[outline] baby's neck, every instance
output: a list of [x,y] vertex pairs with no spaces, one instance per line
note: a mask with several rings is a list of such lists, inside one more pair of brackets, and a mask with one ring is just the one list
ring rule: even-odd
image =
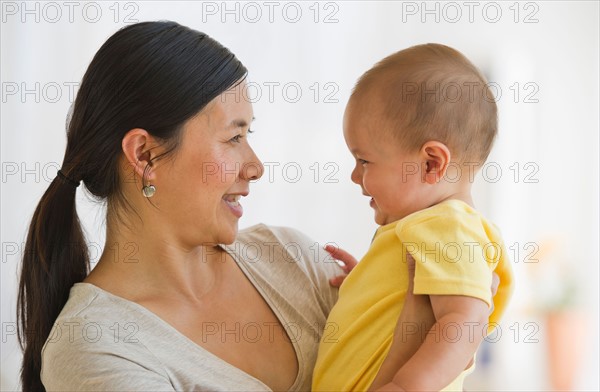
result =
[[438,204],[444,201],[449,200],[460,200],[464,202],[474,208],[474,204],[472,198],[471,192],[470,191],[464,192],[465,191],[461,192],[457,192],[452,194],[450,194],[440,199],[436,204]]
[[435,205],[447,200],[459,200],[464,202],[474,208],[474,203],[472,198],[471,189],[471,183],[465,182],[461,182],[457,183],[443,183],[437,184],[444,188],[438,188],[438,194],[434,198],[435,202],[431,205]]

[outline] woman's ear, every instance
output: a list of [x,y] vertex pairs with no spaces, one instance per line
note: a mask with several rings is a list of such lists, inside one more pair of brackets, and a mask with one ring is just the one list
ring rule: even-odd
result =
[[422,160],[424,163],[425,169],[423,172],[423,181],[429,184],[433,184],[437,183],[445,176],[451,157],[450,151],[446,145],[437,141],[427,141],[422,147],[420,153]]
[[152,169],[151,171],[152,164],[151,160],[154,155],[151,152],[156,145],[154,139],[146,130],[139,128],[134,128],[127,132],[122,141],[122,149],[126,159],[127,173],[133,168],[133,174],[138,176],[142,179],[144,179],[144,173],[146,180],[155,180],[155,175]]

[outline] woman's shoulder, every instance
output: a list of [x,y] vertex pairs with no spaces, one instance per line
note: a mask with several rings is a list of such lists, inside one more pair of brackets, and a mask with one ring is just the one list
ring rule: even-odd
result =
[[275,240],[284,244],[295,241],[311,241],[311,239],[305,234],[299,230],[294,228],[283,226],[268,225],[264,223],[259,223],[241,230],[239,231],[237,240],[244,242],[262,240]]
[[[76,284],[72,287],[67,301],[56,320],[43,348],[42,353],[45,357],[59,355],[76,350],[81,351],[109,351],[107,345],[111,345],[110,350],[118,350],[125,347],[117,343],[139,343],[140,334],[136,334],[135,331],[139,331],[141,325],[147,330],[157,327],[157,323],[153,323],[148,311],[138,304],[116,296],[92,284],[83,282]],[[137,345],[127,345],[127,349],[135,349]],[[128,330],[135,333],[127,334]]]
[[73,285],[70,291],[68,299],[57,319],[55,323],[66,322],[69,320],[84,320],[91,325],[91,323],[110,326],[117,322],[121,321],[125,318],[139,321],[148,319],[149,313],[145,308],[138,304],[113,294],[91,283],[80,282]]
[[311,238],[301,231],[290,227],[269,225],[261,223],[239,231],[237,240],[229,248],[247,261],[258,264],[278,264],[283,263],[289,267],[298,268],[312,275],[316,272],[321,275],[335,276],[341,272],[337,264],[323,248],[323,245]]
[[274,226],[263,224],[258,224],[239,231],[238,237],[235,242],[227,247],[231,253],[236,254],[238,261],[245,267],[275,289],[285,291],[293,291],[295,296],[299,290],[306,290],[312,287],[313,291],[327,314],[337,299],[337,290],[329,285],[329,279],[342,273],[336,261],[323,249],[323,245],[314,240],[299,230],[283,226]]
[[[168,386],[168,377],[161,362],[146,347],[143,336],[156,327],[157,323],[150,323],[147,315],[126,300],[117,297],[89,283],[76,283],[71,289],[69,298],[58,317],[42,349],[42,380],[46,386],[52,389],[79,387],[83,388],[90,387],[127,385],[133,379],[147,387]],[[94,384],[100,380],[104,380],[103,384]]]

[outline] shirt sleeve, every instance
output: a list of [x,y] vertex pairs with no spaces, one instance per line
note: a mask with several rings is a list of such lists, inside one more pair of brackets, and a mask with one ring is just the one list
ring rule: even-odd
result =
[[491,306],[491,290],[492,272],[495,268],[503,251],[503,244],[489,239],[479,216],[475,214],[458,214],[450,213],[437,216],[430,216],[425,219],[396,226],[396,232],[406,251],[412,255],[415,260],[414,294],[443,295],[461,295],[479,298]]
[[104,390],[119,391],[175,391],[172,385],[157,359],[136,339],[127,340],[127,331],[117,329],[81,318],[65,319],[56,324],[52,334],[42,350],[42,363],[41,380],[47,391],[100,391]]

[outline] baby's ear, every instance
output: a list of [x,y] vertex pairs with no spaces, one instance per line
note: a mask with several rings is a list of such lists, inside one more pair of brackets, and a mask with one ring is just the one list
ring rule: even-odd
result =
[[444,177],[449,164],[450,163],[451,155],[450,151],[446,145],[437,141],[427,141],[422,147],[420,153],[425,169],[423,172],[423,181],[429,184],[434,184],[439,182]]

